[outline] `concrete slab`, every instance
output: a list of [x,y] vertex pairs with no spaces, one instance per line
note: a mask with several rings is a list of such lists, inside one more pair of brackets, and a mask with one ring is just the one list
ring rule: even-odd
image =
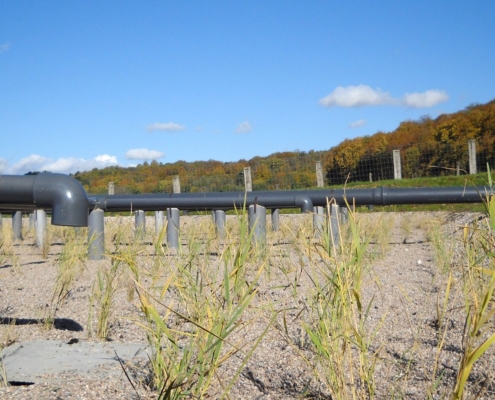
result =
[[1,355],[3,367],[9,382],[40,383],[57,381],[56,375],[70,373],[97,379],[122,379],[124,375],[119,359],[124,363],[129,362],[131,363],[148,359],[149,349],[145,344],[126,344],[109,342],[104,343],[75,340],[66,342],[55,340],[37,340],[13,344],[2,351]]

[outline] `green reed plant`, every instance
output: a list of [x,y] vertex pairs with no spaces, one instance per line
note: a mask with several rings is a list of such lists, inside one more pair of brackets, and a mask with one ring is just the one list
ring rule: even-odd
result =
[[[241,234],[238,240],[229,239],[225,249],[220,258],[223,268],[219,269],[206,268],[208,264],[199,258],[210,256],[203,251],[195,250],[178,258],[177,267],[165,280],[158,295],[154,296],[137,281],[136,287],[145,319],[139,324],[144,328],[153,353],[150,359],[153,376],[153,387],[157,390],[159,399],[202,398],[209,395],[212,382],[216,380],[223,389],[223,393],[216,393],[217,398],[225,397],[252,353],[266,332],[261,333],[255,343],[250,345],[242,342],[233,343],[230,339],[233,335],[249,328],[252,321],[245,316],[247,310],[253,311],[251,304],[257,293],[257,283],[265,265],[262,261],[251,274],[246,271],[246,266],[255,250],[251,248],[251,238],[247,230],[247,219],[241,216],[240,221]],[[223,364],[235,354],[241,354],[242,360],[241,365],[230,381],[224,382],[219,371]]]
[[[386,254],[390,248],[390,244],[392,232],[391,228],[394,224],[394,217],[387,213],[384,213],[379,220],[378,224],[374,230],[373,239],[375,243],[377,250],[375,253],[375,258],[383,258]],[[367,240],[363,238],[362,240]]]
[[[140,280],[140,275],[145,272],[149,275],[151,274],[152,266],[146,271],[139,266],[138,258],[146,255],[145,247],[140,243],[141,239],[135,241],[135,232],[131,224],[126,223],[118,217],[120,219],[114,224],[110,224],[109,235],[105,235],[110,239],[106,246],[113,249],[107,256],[112,259],[112,265],[117,265],[115,272],[120,271],[123,285],[126,288],[128,301],[133,301],[135,293],[134,282]],[[155,250],[158,247],[155,243]],[[119,264],[123,268],[118,268]],[[156,261],[160,258],[155,257]],[[100,286],[100,282],[96,286]]]
[[433,245],[435,263],[439,268],[440,272],[444,275],[451,272],[451,270],[454,254],[454,240],[446,235],[446,234],[441,228],[441,221],[429,221],[426,226],[427,240]]
[[479,361],[484,354],[488,352],[495,342],[495,336],[492,325],[492,318],[495,313],[494,295],[495,287],[495,195],[486,192],[486,201],[485,205],[488,218],[485,227],[471,232],[467,225],[464,229],[464,242],[466,253],[466,270],[463,276],[463,284],[465,299],[466,318],[463,342],[463,352],[458,370],[453,396],[454,399],[463,399],[467,383],[475,363]]
[[74,228],[66,227],[64,236],[65,242],[58,259],[57,276],[53,293],[53,298],[59,305],[69,294],[74,281],[79,273],[83,271],[85,261],[87,257],[87,247],[85,237],[82,235],[77,234]]
[[74,228],[68,227],[64,227],[62,235],[65,242],[59,257],[58,256],[57,275],[52,293],[52,297],[48,311],[48,315],[44,318],[45,327],[48,329],[52,327],[55,318],[56,312],[59,307],[69,296],[74,282],[79,274],[84,270],[84,262],[87,257],[87,246],[85,242],[85,238],[82,234],[78,234]]
[[[313,269],[307,272],[312,275],[314,289],[309,301],[309,320],[302,325],[309,338],[314,351],[316,364],[312,366],[318,380],[324,384],[334,399],[365,398],[373,397],[375,392],[374,371],[378,359],[377,354],[371,351],[371,346],[375,333],[367,334],[366,323],[372,303],[371,299],[367,304],[363,304],[361,289],[367,243],[362,241],[355,213],[350,213],[349,218],[350,240],[344,244],[341,237],[340,245],[332,248],[330,254],[325,250],[325,246],[317,247],[317,259],[313,259]],[[331,228],[327,234],[332,235]]]
[[12,233],[11,226],[7,226],[6,224],[2,224],[0,228],[1,233],[0,240],[0,261],[2,264],[10,261],[14,272],[21,272],[19,261],[19,259],[15,251],[14,242]]
[[446,323],[446,317],[449,312],[450,299],[454,283],[455,283],[453,274],[451,270],[448,277],[443,295],[443,300],[441,300],[441,291],[438,292],[436,306],[436,321],[437,337],[436,354],[434,359],[430,385],[427,386],[427,398],[432,399],[438,396],[436,393],[440,386],[444,377],[445,369],[438,373],[438,369],[440,361],[440,357],[444,348],[448,331],[449,333],[448,323]]
[[[484,204],[487,217],[485,225],[481,227],[474,226],[471,230],[467,224],[463,231],[463,238],[467,264],[463,276],[463,288],[465,300],[466,319],[463,338],[463,352],[459,366],[452,399],[463,399],[467,384],[475,363],[479,362],[483,356],[490,351],[492,346],[495,342],[495,336],[492,325],[492,320],[495,313],[494,295],[495,289],[495,196],[492,192],[494,188],[489,167],[487,164],[489,188],[484,195],[485,200]],[[471,391],[476,390],[471,387]]]
[[109,338],[109,333],[110,323],[112,315],[112,309],[114,296],[118,288],[118,280],[121,269],[121,261],[117,259],[113,259],[111,265],[108,267],[102,267],[98,270],[97,279],[93,288],[93,294],[94,299],[89,302],[92,303],[93,301],[97,309],[97,324],[96,335],[101,338]]

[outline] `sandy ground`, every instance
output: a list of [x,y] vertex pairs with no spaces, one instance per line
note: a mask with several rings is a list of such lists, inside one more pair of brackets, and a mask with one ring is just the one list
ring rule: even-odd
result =
[[[447,329],[444,338],[439,332],[437,321],[439,298],[442,302],[448,276],[439,264],[432,244],[426,235],[426,226],[433,221],[438,221],[449,240],[461,234],[463,224],[480,219],[477,214],[415,213],[386,214],[372,213],[358,216],[369,228],[374,226],[386,236],[383,240],[373,239],[368,246],[369,261],[363,281],[363,304],[372,302],[367,323],[370,332],[376,332],[369,351],[378,356],[374,374],[376,388],[374,397],[380,399],[396,398],[425,399],[430,389],[434,398],[450,398],[462,352],[462,341],[465,318],[462,288],[454,284],[445,318]],[[137,323],[143,316],[136,298],[130,299],[128,282],[120,282],[113,301],[110,330],[107,341],[93,337],[96,329],[95,305],[90,302],[98,271],[109,266],[111,260],[85,261],[72,285],[68,296],[56,311],[56,317],[52,328],[43,322],[51,306],[58,262],[62,254],[64,238],[56,235],[49,237],[50,244],[46,258],[34,244],[34,240],[26,226],[23,240],[13,244],[14,257],[8,254],[0,257],[0,344],[4,347],[40,339],[61,342],[131,343],[146,346],[146,335]],[[280,232],[268,234],[268,246],[275,259],[272,270],[261,277],[253,307],[271,303],[277,312],[285,311],[288,330],[283,330],[281,317],[271,326],[230,391],[230,399],[293,399],[305,395],[311,398],[331,398],[327,388],[315,378],[311,367],[303,358],[311,359],[311,350],[300,323],[306,313],[305,306],[312,290],[312,282],[302,273],[296,283],[294,271],[284,271],[283,266],[310,262],[285,229],[285,236]],[[35,384],[7,385],[0,388],[0,397],[7,399],[100,399],[156,398],[157,394],[140,382],[146,374],[147,369],[133,370],[135,389],[123,373],[110,377],[102,371],[88,375],[78,374],[76,368],[62,373],[39,375]],[[474,368],[469,385],[484,391],[479,398],[495,398],[495,388],[492,382],[495,358],[491,349]],[[255,324],[231,339],[254,343],[270,318],[258,313]],[[243,357],[236,355],[227,361],[218,372],[221,382],[227,381],[241,364]],[[310,216],[281,215],[281,224],[311,223]],[[144,239],[142,245],[141,263],[146,264],[155,250],[150,240]],[[455,264],[460,258],[461,247],[458,240],[450,253]],[[181,217],[181,224],[199,225],[200,217]],[[215,382],[208,398],[218,398],[222,386]],[[215,266],[220,250],[207,254],[208,262]],[[174,253],[167,253],[163,256],[173,261]],[[147,221],[149,232],[155,228]],[[8,370],[3,380],[9,382]],[[439,344],[443,337],[442,348],[439,352]],[[129,217],[125,224],[133,224]],[[461,277],[454,274],[454,282]],[[4,217],[4,225],[10,223]],[[489,329],[495,330],[492,322]]]

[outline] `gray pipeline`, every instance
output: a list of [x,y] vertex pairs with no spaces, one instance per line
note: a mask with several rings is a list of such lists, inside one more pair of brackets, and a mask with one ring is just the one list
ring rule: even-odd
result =
[[[198,196],[194,194],[186,193],[180,195],[156,194],[114,195],[90,195],[89,199],[91,204],[96,208],[106,211],[122,211],[137,210],[152,211],[163,210],[167,208],[177,208],[183,210],[223,210],[239,209],[253,205],[258,205],[268,208],[299,208],[303,212],[309,212],[313,210],[313,204],[310,198],[302,193],[296,192],[289,193],[279,196],[266,193],[263,195],[259,195],[255,192],[251,192],[247,195],[243,192],[232,192],[227,195],[223,193],[208,193],[208,196]],[[221,196],[214,196],[217,194],[221,194]]]
[[342,206],[354,204],[358,206],[367,205],[437,204],[462,203],[480,203],[486,199],[486,195],[494,192],[484,187],[450,187],[418,188],[391,188],[381,187],[370,189],[343,189],[287,191],[228,192],[161,194],[113,195],[90,195],[90,201],[93,206],[107,211],[127,211],[132,209],[150,211],[168,208],[178,208],[184,210],[197,210],[230,209],[257,204],[261,205],[267,208],[300,208],[303,212],[312,211],[313,206],[326,206],[329,201]]
[[8,175],[4,175],[0,176],[0,210],[25,211],[33,211],[37,209],[52,210],[52,225],[75,226],[88,226],[88,215],[89,203],[87,195],[81,184],[75,179],[67,175],[52,173],[42,173],[37,175],[26,175],[22,176]]
[[303,212],[311,212],[314,206],[326,206],[330,201],[342,206],[353,205],[445,204],[452,203],[480,203],[486,199],[487,194],[494,194],[488,187],[445,187],[423,188],[387,188],[383,187],[371,189],[330,189],[291,191],[225,192],[165,194],[109,195],[87,195],[81,184],[73,178],[62,174],[43,173],[36,175],[18,176],[0,175],[0,210],[29,211],[39,209],[52,210],[52,221],[53,225],[88,226],[88,210],[99,209],[106,211],[125,211],[134,210],[157,211],[169,208],[177,208],[183,210],[226,210],[253,205],[258,205],[273,209],[290,208],[299,208]]

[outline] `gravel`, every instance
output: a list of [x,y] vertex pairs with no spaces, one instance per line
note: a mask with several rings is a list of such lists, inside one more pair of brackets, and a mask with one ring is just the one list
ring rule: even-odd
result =
[[[385,234],[385,239],[373,238],[367,248],[372,260],[366,270],[362,289],[363,304],[372,303],[367,323],[368,331],[377,333],[370,348],[379,355],[374,375],[376,384],[375,398],[383,399],[390,398],[425,399],[436,378],[440,377],[433,393],[433,398],[448,398],[452,392],[461,355],[465,317],[464,302],[460,285],[454,283],[445,320],[448,326],[442,349],[438,351],[440,339],[437,316],[437,303],[442,302],[448,276],[439,266],[432,243],[427,239],[426,226],[434,220],[440,224],[448,241],[462,234],[462,225],[479,220],[480,214],[473,214],[419,213],[368,213],[357,215],[368,231],[376,227]],[[95,305],[89,303],[99,269],[110,266],[111,260],[85,261],[72,284],[70,294],[57,308],[54,326],[50,328],[43,320],[51,306],[58,262],[63,248],[63,237],[52,234],[46,259],[35,245],[31,233],[25,228],[25,239],[14,244],[15,257],[7,256],[0,259],[0,345],[7,350],[36,341],[59,345],[70,343],[92,346],[104,346],[110,343],[147,347],[146,333],[137,323],[143,316],[136,298],[130,299],[132,286],[124,279],[120,281],[113,301],[110,331],[106,339],[95,339]],[[270,327],[229,393],[230,399],[288,399],[300,397],[305,393],[315,398],[331,398],[327,389],[313,377],[312,368],[304,359],[312,360],[312,353],[300,323],[312,288],[311,280],[304,274],[300,274],[295,285],[296,274],[288,267],[309,262],[304,250],[294,244],[287,228],[268,235],[269,250],[274,257],[270,272],[262,275],[253,304],[253,324],[230,338],[233,343],[253,343],[266,326],[270,316],[268,311],[260,313],[258,307],[271,303],[279,315],[276,323]],[[149,389],[146,363],[141,360],[128,369],[132,385],[124,373],[111,373],[98,365],[88,374],[75,367],[50,374],[48,356],[35,356],[33,352],[31,362],[41,366],[34,379],[20,382],[5,361],[6,379],[10,384],[0,388],[0,397],[6,399],[129,399],[133,398],[150,399],[157,398],[157,393]],[[495,357],[491,349],[474,368],[469,386],[485,388],[479,399],[495,398],[495,388],[491,380]],[[154,254],[151,235],[154,230],[152,218],[147,220],[149,240],[143,239],[137,261],[146,268],[152,268],[148,254]],[[236,354],[218,370],[219,379],[225,384],[242,363],[242,355]],[[281,215],[281,225],[311,224],[311,215]],[[182,230],[201,225],[206,217],[185,216],[181,218]],[[462,241],[457,239],[452,242],[452,262],[460,265],[462,258]],[[213,267],[217,261],[223,245],[217,242],[219,249],[204,256]],[[208,398],[218,398],[222,389],[215,379]],[[283,323],[281,310],[286,310],[287,334],[280,328]],[[119,218],[118,224],[132,224],[132,218]],[[173,264],[174,254],[169,251],[165,255]],[[437,359],[437,376],[432,377]],[[144,278],[143,285],[152,284]],[[460,272],[453,279],[458,282]]]

